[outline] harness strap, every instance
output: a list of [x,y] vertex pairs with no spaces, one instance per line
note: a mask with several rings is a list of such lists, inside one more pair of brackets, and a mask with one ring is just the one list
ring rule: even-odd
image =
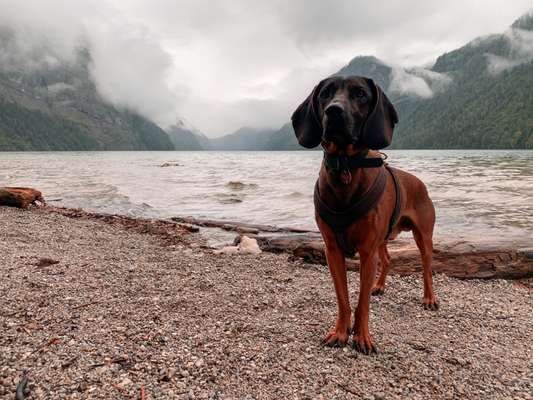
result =
[[386,174],[384,169],[380,169],[379,173],[372,185],[362,196],[358,198],[344,210],[339,211],[331,209],[321,198],[319,191],[318,180],[315,185],[314,199],[316,210],[323,220],[335,231],[344,230],[356,220],[364,216],[372,209],[376,206],[385,189],[386,181]]
[[327,167],[332,170],[335,171],[349,170],[357,168],[378,168],[384,165],[384,161],[381,157],[375,158],[366,158],[369,151],[363,151],[351,156],[331,154],[324,153],[324,160]]
[[395,191],[395,206],[391,218],[389,222],[389,226],[386,238],[387,241],[389,239],[391,234],[394,227],[397,223],[399,219],[401,212],[403,204],[402,203],[403,201],[401,188],[397,177],[395,172],[393,168],[386,165],[386,168],[392,177],[394,185]]
[[316,212],[327,225],[331,227],[335,234],[339,246],[346,255],[353,256],[355,253],[354,249],[348,245],[348,241],[345,233],[347,228],[357,220],[361,218],[376,207],[384,192],[386,187],[387,175],[386,170],[391,174],[394,184],[396,194],[393,213],[389,222],[388,231],[385,239],[386,241],[389,237],[400,216],[402,207],[402,197],[401,190],[398,179],[392,168],[385,164],[385,168],[380,168],[380,172],[369,189],[365,193],[350,204],[347,208],[340,211],[331,209],[321,198],[318,185],[318,179],[315,185],[314,196],[314,203]]

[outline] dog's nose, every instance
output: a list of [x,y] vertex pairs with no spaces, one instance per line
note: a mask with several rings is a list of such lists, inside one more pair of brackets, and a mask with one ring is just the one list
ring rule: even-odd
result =
[[344,112],[344,108],[342,104],[337,102],[332,102],[326,107],[324,111],[328,118],[333,119],[338,118],[342,116]]

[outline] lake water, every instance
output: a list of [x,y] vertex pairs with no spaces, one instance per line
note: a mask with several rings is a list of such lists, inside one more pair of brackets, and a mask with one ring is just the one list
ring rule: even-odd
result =
[[[54,204],[103,212],[149,217],[189,216],[314,229],[312,193],[323,153],[318,152],[88,152],[0,153],[0,186],[28,186],[37,188]],[[459,240],[533,246],[533,151],[480,151],[386,150],[391,165],[413,173],[426,182],[437,211],[436,240]],[[177,164],[167,167],[160,167],[165,163]]]

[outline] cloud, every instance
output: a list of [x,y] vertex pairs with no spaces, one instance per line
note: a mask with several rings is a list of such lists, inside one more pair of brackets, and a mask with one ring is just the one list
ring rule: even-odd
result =
[[116,21],[94,22],[86,29],[86,35],[92,58],[90,72],[100,94],[111,103],[133,109],[158,122],[161,126],[166,127],[176,122],[181,99],[183,98],[185,90],[173,89],[169,83],[169,77],[173,64],[170,54],[163,50],[155,38],[146,30],[121,20]]
[[424,79],[408,72],[402,68],[393,68],[391,72],[391,82],[389,87],[389,91],[409,95],[415,95],[424,98],[428,98],[433,96],[433,92]]
[[159,39],[148,29],[139,24],[131,23],[112,6],[102,1],[75,2],[56,0],[48,2],[30,1],[16,6],[11,2],[11,13],[4,8],[8,2],[0,2],[1,15],[0,20],[0,37],[3,38],[0,48],[0,65],[4,70],[15,69],[31,70],[41,68],[51,68],[61,63],[75,63],[80,47],[88,47],[91,60],[89,67],[90,73],[100,95],[110,103],[135,110],[157,122],[164,127],[176,122],[181,98],[187,90],[169,84],[169,77],[173,67],[173,60],[171,54],[164,50]]
[[519,60],[515,60],[505,57],[499,56],[492,54],[488,53],[486,54],[487,62],[487,67],[490,74],[496,75],[506,70],[511,69],[523,63],[523,61]]
[[496,75],[506,70],[508,70],[533,60],[533,31],[524,30],[515,28],[510,28],[505,33],[504,37],[509,47],[509,56],[506,57],[488,53],[486,54],[487,62],[487,66],[489,73]]
[[[100,93],[113,103],[131,107],[165,125],[183,117],[210,136],[226,134],[243,126],[281,126],[318,80],[335,72],[356,55],[372,54],[402,68],[431,62],[437,56],[483,34],[502,31],[518,16],[531,7],[530,0],[493,0],[480,6],[479,0],[452,0],[445,2],[393,1],[377,0],[371,4],[362,0],[298,0],[290,1],[218,0],[83,0],[0,0],[0,26],[10,26],[17,35],[17,52],[0,53],[0,63],[7,65],[19,62],[49,63],[71,59],[81,39],[90,46],[93,60],[91,72]],[[415,71],[396,71],[397,88],[422,95],[435,91],[439,81]],[[52,49],[47,56],[38,55],[38,48]]]
[[73,54],[70,50],[63,55],[60,49],[56,48],[47,41],[45,37],[40,38],[36,36],[32,32],[16,31],[10,27],[0,26],[0,70],[5,71],[11,71],[21,69],[28,72],[41,68],[51,68],[63,61],[69,60]]

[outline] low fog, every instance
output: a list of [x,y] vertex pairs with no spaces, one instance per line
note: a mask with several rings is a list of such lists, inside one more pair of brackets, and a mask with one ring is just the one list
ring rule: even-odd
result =
[[[89,47],[92,59],[90,72],[100,94],[113,104],[130,107],[166,127],[183,118],[210,137],[230,133],[242,126],[279,127],[286,122],[294,107],[303,99],[318,80],[335,72],[357,55],[374,55],[393,67],[391,90],[427,97],[449,85],[449,78],[424,69],[407,67],[431,64],[438,55],[462,45],[478,36],[505,31],[516,18],[532,7],[529,0],[480,2],[475,0],[440,2],[420,2],[412,0],[393,2],[382,0],[371,3],[357,0],[266,2],[239,0],[210,2],[206,0],[176,1],[164,0],[142,1],[97,0],[76,2],[66,0],[28,1],[0,0],[0,37],[12,36],[11,44],[0,46],[0,63],[3,68],[35,68],[45,63],[72,61],[78,48]],[[515,51],[510,59],[487,55],[489,68],[495,73],[533,59],[533,41],[529,32],[508,30],[506,34]]]
[[487,54],[489,72],[496,75],[502,72],[533,60],[533,32],[519,29],[508,29],[505,33],[504,37],[512,51],[509,57],[503,57],[492,54]]

